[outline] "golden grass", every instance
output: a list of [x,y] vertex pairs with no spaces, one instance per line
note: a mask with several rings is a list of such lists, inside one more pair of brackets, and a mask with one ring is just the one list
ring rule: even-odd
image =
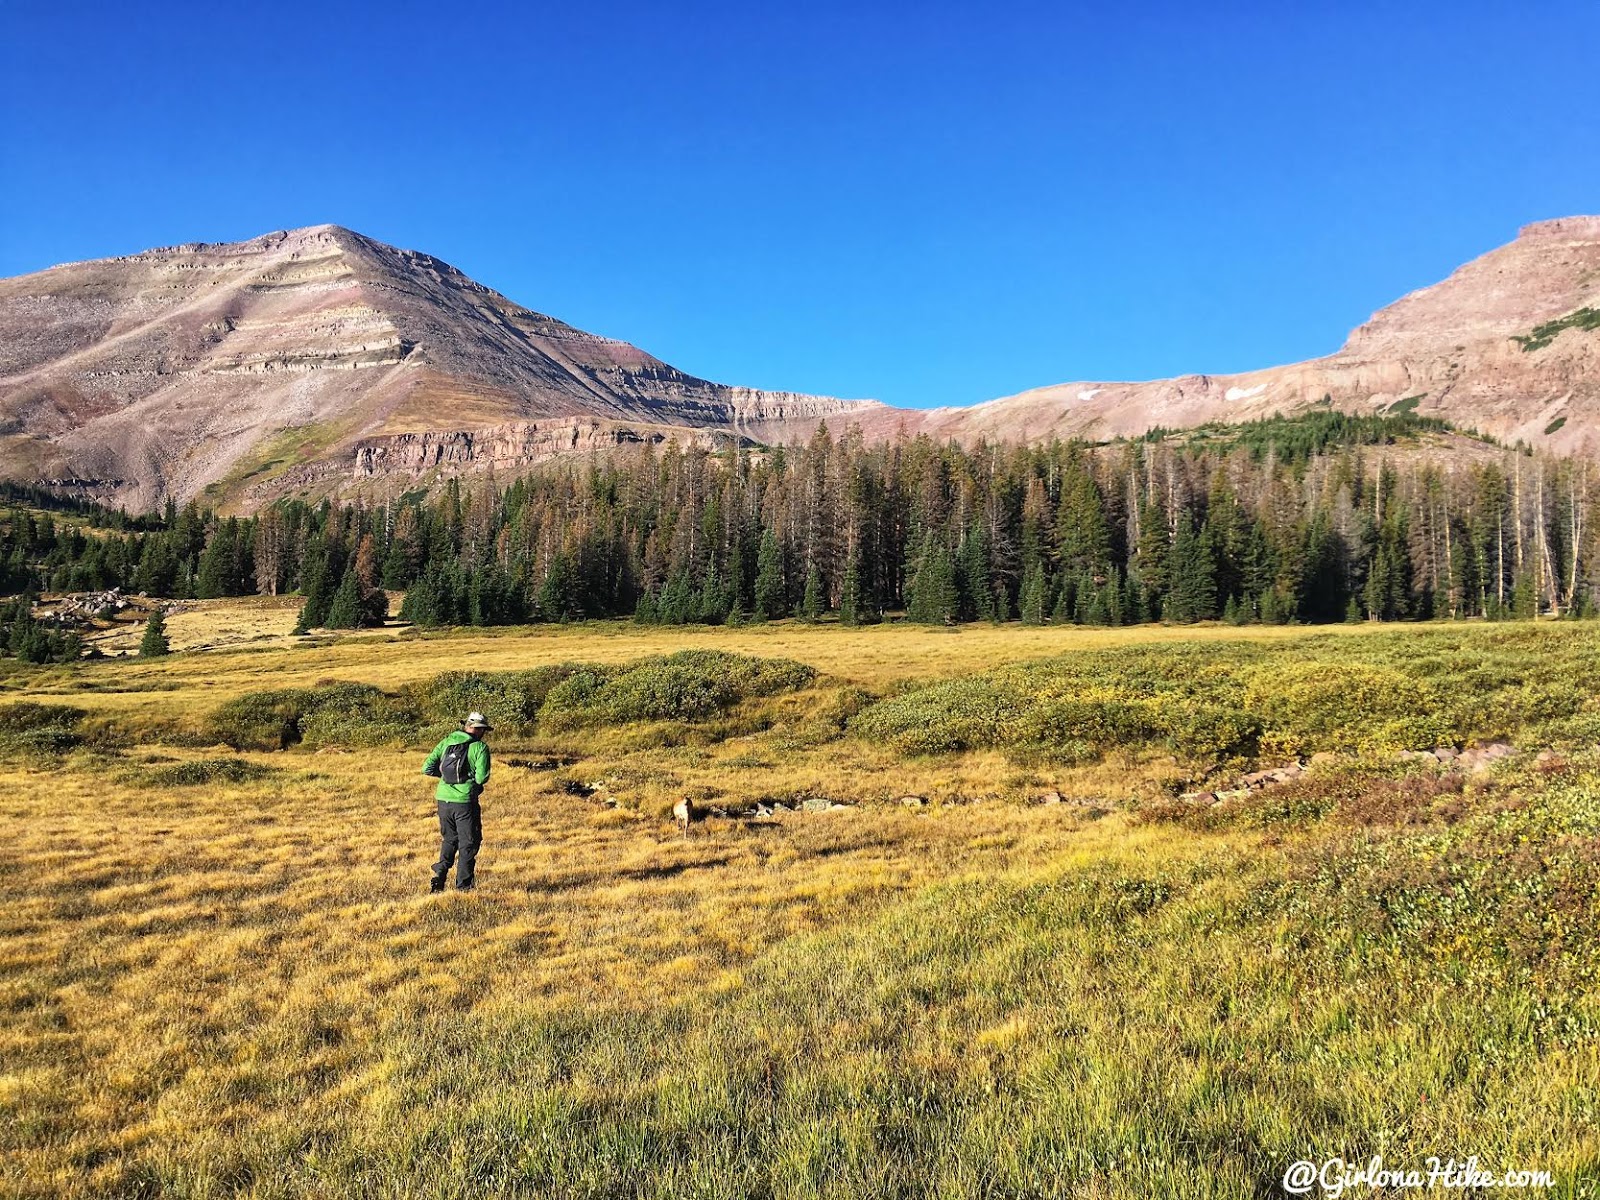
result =
[[[810,692],[759,702],[764,731],[662,737],[662,726],[497,740],[478,893],[424,894],[438,833],[419,754],[408,749],[234,754],[136,743],[120,753],[79,752],[46,774],[34,763],[0,761],[0,779],[20,812],[0,849],[0,1185],[13,1196],[1205,1196],[1269,1194],[1291,1158],[1383,1151],[1392,1164],[1432,1153],[1494,1156],[1496,1167],[1549,1167],[1561,1175],[1560,1196],[1591,1195],[1600,1170],[1600,1023],[1581,920],[1535,970],[1482,968],[1506,941],[1502,910],[1465,890],[1457,945],[1368,928],[1363,887],[1413,896],[1412,875],[1466,860],[1505,823],[1540,813],[1545,778],[1537,774],[1467,798],[1484,811],[1484,836],[1413,848],[1406,822],[1445,829],[1426,807],[1352,834],[1273,815],[1211,824],[1142,822],[1120,804],[1164,792],[1177,768],[1157,755],[1077,769],[1024,768],[994,752],[916,760],[849,738],[813,744],[801,735],[820,703]],[[750,630],[642,630],[627,623],[398,640],[388,632],[312,644],[12,672],[4,699],[69,699],[131,730],[193,719],[259,688],[311,685],[331,678],[395,687],[450,669],[508,670],[576,659],[611,663],[693,646],[796,658],[850,684],[882,690],[1044,655],[1165,640],[1295,639],[1305,630],[856,630],[784,624]],[[704,822],[685,840],[663,815],[681,791],[742,802],[809,792],[867,802],[849,811]],[[194,758],[237,757],[271,769],[249,783],[152,788],[147,771]],[[1534,824],[1507,842],[1536,847],[1547,873],[1577,850]],[[1582,813],[1600,763],[1560,782],[1559,811]],[[195,611],[196,623],[249,621],[247,605]],[[1026,806],[1046,785],[1097,803]],[[579,759],[560,771],[508,765],[554,752]],[[1417,874],[1416,894],[1431,904],[1438,880]],[[935,800],[907,811],[894,798],[913,791]],[[567,794],[565,781],[600,784],[593,797]]]
[[[1218,640],[1272,643],[1330,634],[1358,637],[1383,632],[1380,626],[1221,626],[1105,628],[970,625],[950,630],[898,624],[853,628],[788,621],[738,629],[640,626],[626,620],[419,635],[394,628],[337,636],[276,640],[293,628],[299,598],[202,600],[170,619],[174,648],[216,647],[203,657],[176,657],[148,662],[92,663],[46,675],[30,674],[20,692],[30,694],[77,686],[76,679],[105,680],[107,690],[84,701],[94,707],[135,708],[166,703],[136,690],[155,682],[205,688],[208,702],[266,687],[303,686],[331,678],[390,688],[453,669],[514,670],[575,660],[614,663],[688,648],[707,647],[766,657],[793,657],[838,680],[877,688],[908,680],[953,677],[1049,655],[1157,643]],[[271,639],[244,649],[229,641],[237,636]]]
[[[208,651],[246,646],[288,647],[303,600],[299,596],[231,598],[187,601],[167,617],[167,637],[172,651]],[[108,657],[136,656],[144,630],[143,619],[148,613],[148,605],[135,599],[121,621],[87,639],[94,648]]]
[[[711,820],[683,840],[669,823],[549,791],[547,776],[501,767],[487,798],[479,894],[430,898],[423,893],[438,839],[434,808],[413,756],[371,751],[315,757],[281,779],[241,786],[151,792],[75,776],[51,784],[50,818],[28,821],[5,848],[3,995],[0,1096],[14,1128],[9,1164],[37,1193],[92,1194],[133,1157],[155,1149],[179,1155],[292,1107],[320,1121],[353,1120],[383,1095],[387,1038],[396,1023],[529,1005],[616,1002],[699,988],[736,986],[739,969],[777,941],[853,920],[931,880],[1045,864],[1079,840],[1112,837],[1075,808],[792,814],[764,824]],[[0,779],[11,790],[28,788],[27,775],[9,770]]]

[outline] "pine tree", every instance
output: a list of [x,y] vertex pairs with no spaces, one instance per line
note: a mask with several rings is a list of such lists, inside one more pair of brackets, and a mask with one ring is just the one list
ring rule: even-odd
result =
[[323,626],[329,629],[359,629],[363,623],[360,581],[354,569],[346,571],[338,587],[332,596]]
[[763,532],[758,555],[755,588],[755,618],[759,621],[768,621],[786,615],[787,608],[781,558],[775,536],[770,529]]
[[1036,565],[1028,570],[1024,578],[1021,596],[1021,619],[1023,624],[1037,626],[1045,624],[1048,591],[1043,568]]
[[1532,571],[1524,571],[1516,576],[1511,593],[1509,608],[1509,615],[1515,619],[1523,620],[1536,618],[1539,613],[1539,601],[1536,581]]
[[342,575],[341,563],[335,549],[336,544],[320,537],[308,549],[302,577],[302,593],[305,599],[296,628],[302,631],[325,626],[335,590]]
[[822,584],[820,574],[815,566],[808,570],[801,609],[801,615],[805,620],[814,622],[820,618],[825,610],[825,603],[822,593]]
[[1173,621],[1184,623],[1213,619],[1216,615],[1215,559],[1209,534],[1204,530],[1197,536],[1190,516],[1186,512],[1180,518],[1170,551],[1169,566],[1170,590],[1165,614]]
[[579,614],[576,599],[576,585],[570,560],[565,552],[559,552],[551,558],[548,570],[539,590],[536,607],[540,620],[554,622],[566,622]]
[[1000,620],[993,585],[990,557],[990,548],[987,534],[981,525],[974,525],[965,532],[959,549],[956,578],[959,597],[958,613],[965,620]]
[[215,528],[200,558],[196,584],[196,593],[199,598],[216,598],[231,594],[230,577],[234,554],[234,530],[231,525],[223,525]]
[[167,655],[170,650],[169,640],[166,633],[164,617],[161,609],[157,607],[147,619],[138,652],[139,657],[155,657]]
[[941,625],[954,623],[958,617],[960,600],[953,563],[947,550],[930,531],[925,537],[923,548],[910,589],[907,619],[915,623]]
[[857,559],[853,554],[848,559],[841,583],[839,614],[841,624],[848,626],[856,626],[864,623],[859,571]]

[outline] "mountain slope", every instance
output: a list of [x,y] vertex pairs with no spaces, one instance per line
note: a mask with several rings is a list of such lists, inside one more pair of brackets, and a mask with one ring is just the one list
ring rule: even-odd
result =
[[1410,410],[1498,436],[1571,452],[1600,452],[1600,266],[1600,217],[1575,217],[1529,225],[1516,239],[1380,311],[1331,356],[1227,377],[1194,375],[1146,383],[1064,383],[964,408],[907,411],[878,404],[724,386],[686,375],[631,345],[587,333],[518,305],[426,254],[396,249],[334,225],[276,233],[236,244],[182,246],[61,267],[0,282],[0,475],[63,482],[96,498],[139,508],[195,494],[246,508],[290,491],[390,493],[460,472],[514,473],[553,456],[675,436],[714,445],[737,439],[778,443],[808,437],[821,419],[883,438],[901,430],[944,438],[1117,437],[1329,405],[1355,413]]
[[1322,359],[1235,375],[1194,375],[1142,383],[1079,382],[1045,387],[967,408],[931,409],[922,427],[935,435],[968,439],[981,435],[1011,437],[1136,435],[1155,427],[1181,428],[1213,421],[1235,421],[1300,410],[1328,399],[1341,410],[1369,413],[1399,406],[1512,441],[1519,439],[1568,452],[1600,450],[1600,332],[1575,326],[1559,331],[1545,345],[1520,343],[1538,327],[1588,308],[1600,308],[1600,217],[1574,217],[1528,225],[1516,240],[1463,266],[1441,283],[1418,290],[1382,310],[1353,332],[1340,350]]
[[179,246],[121,258],[74,264],[0,282],[0,441],[7,475],[75,481],[89,493],[138,507],[201,492],[258,499],[286,486],[334,485],[357,464],[368,477],[401,463],[408,474],[457,462],[463,446],[499,447],[511,468],[553,453],[657,436],[667,427],[761,440],[807,431],[820,419],[880,408],[874,404],[727,387],[686,375],[627,343],[601,338],[517,305],[431,256],[393,248],[335,226],[319,226],[231,244]]

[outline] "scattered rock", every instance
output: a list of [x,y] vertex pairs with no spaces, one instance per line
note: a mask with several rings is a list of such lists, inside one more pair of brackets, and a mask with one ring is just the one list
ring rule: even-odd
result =
[[1046,805],[1058,805],[1063,803],[1064,799],[1062,795],[1059,791],[1049,791],[1042,794],[1039,798],[1039,803]]
[[800,809],[806,812],[820,812],[829,811],[833,806],[833,801],[825,797],[809,797],[802,801]]
[[928,802],[925,797],[917,795],[904,795],[899,798],[899,803],[903,806],[909,808],[925,808]]
[[1461,752],[1454,761],[1459,769],[1469,772],[1477,772],[1485,770],[1494,762],[1514,753],[1514,749],[1509,743],[1502,741],[1495,741],[1468,748]]
[[1239,786],[1246,789],[1257,789],[1291,780],[1303,774],[1305,770],[1297,762],[1278,767],[1265,769],[1244,775],[1238,782]]
[[548,756],[537,759],[509,758],[503,760],[506,766],[537,771],[551,771],[573,765],[579,761],[576,757],[566,756]]

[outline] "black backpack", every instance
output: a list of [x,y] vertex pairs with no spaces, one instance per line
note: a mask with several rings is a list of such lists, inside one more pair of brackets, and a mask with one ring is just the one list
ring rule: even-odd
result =
[[439,765],[441,782],[453,785],[472,783],[474,780],[468,756],[469,747],[473,744],[473,738],[446,746]]

